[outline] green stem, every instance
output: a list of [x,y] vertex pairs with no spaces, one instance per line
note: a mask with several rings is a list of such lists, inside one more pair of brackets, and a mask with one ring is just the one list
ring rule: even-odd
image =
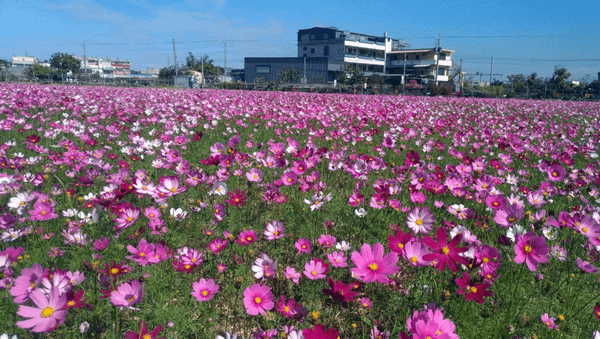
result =
[[600,295],[600,293],[593,297],[595,298],[590,299],[590,301],[583,306],[576,312],[575,313],[571,318],[573,318],[574,319],[582,310],[588,306],[597,299]]

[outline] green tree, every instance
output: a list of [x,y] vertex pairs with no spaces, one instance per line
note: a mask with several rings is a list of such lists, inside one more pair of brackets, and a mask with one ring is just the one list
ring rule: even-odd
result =
[[9,61],[2,59],[0,59],[0,69],[5,68],[9,68],[11,67],[11,63]]
[[64,53],[57,52],[52,55],[50,59],[50,63],[51,67],[57,70],[63,71],[65,73],[71,71],[73,75],[80,73],[81,64],[81,60],[77,60],[76,58],[71,55]]
[[35,64],[26,69],[25,73],[28,78],[36,78],[42,80],[49,80],[53,73],[53,71],[50,67],[46,67],[39,64]]
[[520,74],[508,75],[507,77],[511,85],[511,92],[515,94],[519,95],[523,94],[527,92],[526,80],[527,80],[525,76],[521,73]]
[[300,73],[298,69],[291,67],[289,67],[281,70],[278,75],[277,78],[278,83],[285,83],[283,84],[296,83],[300,78]]
[[555,69],[553,75],[550,80],[550,82],[557,91],[563,91],[566,89],[571,87],[571,84],[567,81],[571,76],[571,75],[567,70],[566,68],[561,68],[555,67]]

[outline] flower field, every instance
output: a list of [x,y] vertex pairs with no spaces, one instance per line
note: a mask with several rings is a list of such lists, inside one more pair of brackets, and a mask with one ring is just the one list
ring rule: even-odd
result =
[[21,338],[332,338],[600,338],[600,283],[597,263],[600,256],[600,103],[431,97],[376,96],[243,91],[138,89],[0,84],[0,333]]

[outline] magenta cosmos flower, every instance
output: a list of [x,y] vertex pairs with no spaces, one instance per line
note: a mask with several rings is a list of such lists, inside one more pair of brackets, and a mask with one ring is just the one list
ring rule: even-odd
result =
[[305,253],[310,253],[311,247],[311,241],[305,238],[300,238],[295,244],[296,249],[298,249],[298,254]]
[[545,243],[545,238],[542,236],[534,236],[534,232],[529,232],[523,236],[517,233],[514,246],[515,256],[514,261],[519,264],[523,263],[525,261],[528,267],[532,271],[536,271],[539,263],[546,263],[548,260],[549,247]]
[[458,254],[468,251],[468,247],[456,247],[461,241],[464,234],[460,233],[455,236],[448,243],[448,237],[446,229],[440,226],[436,232],[437,244],[430,236],[425,236],[422,240],[422,242],[431,248],[433,252],[423,256],[424,260],[432,261],[435,260],[436,264],[435,266],[437,270],[442,271],[445,269],[446,265],[454,272],[458,271],[457,263],[467,265],[467,259]]
[[254,316],[258,314],[264,315],[266,311],[270,310],[274,308],[273,295],[271,290],[269,286],[263,286],[259,284],[255,284],[245,289],[244,294],[243,292],[244,297],[243,301],[246,308],[247,313]]
[[62,308],[65,306],[67,299],[67,294],[60,295],[58,288],[51,288],[49,300],[41,289],[37,289],[31,292],[30,297],[31,299],[37,307],[33,307],[20,305],[17,314],[22,317],[28,318],[30,319],[18,321],[15,325],[25,329],[31,329],[32,332],[50,332],[64,322],[66,311],[67,310]]
[[138,332],[128,331],[124,334],[124,339],[167,339],[164,337],[156,337],[161,332],[163,328],[162,326],[157,326],[152,332],[148,333],[147,325],[144,321],[140,321],[138,325]]
[[352,260],[357,267],[351,269],[352,274],[354,275],[360,280],[364,282],[371,282],[376,281],[380,283],[387,283],[389,280],[386,275],[394,274],[399,271],[399,267],[395,266],[398,261],[398,254],[393,252],[384,256],[384,248],[382,244],[378,243],[375,244],[372,250],[370,245],[365,243],[361,248],[361,252],[354,251],[351,256]]
[[133,280],[129,283],[125,282],[120,285],[116,290],[112,292],[110,298],[113,305],[121,307],[130,307],[135,304],[140,302],[143,296],[144,290],[139,281]]
[[336,329],[332,328],[326,331],[324,326],[320,324],[316,324],[313,329],[308,328],[304,330],[302,334],[305,339],[336,339],[339,337],[339,333]]
[[213,279],[207,280],[201,277],[200,281],[193,283],[193,289],[191,295],[196,298],[197,301],[207,301],[213,298],[213,297],[219,290],[219,285],[215,283]]

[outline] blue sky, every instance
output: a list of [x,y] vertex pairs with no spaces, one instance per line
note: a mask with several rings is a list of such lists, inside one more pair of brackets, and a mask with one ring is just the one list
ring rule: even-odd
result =
[[381,36],[385,30],[390,37],[404,39],[413,48],[434,47],[436,35],[440,34],[442,47],[455,50],[453,60],[458,64],[462,58],[463,68],[469,73],[489,73],[492,55],[494,59],[493,72],[503,74],[502,79],[511,74],[537,72],[540,77],[551,76],[555,66],[566,67],[576,79],[595,80],[600,69],[600,6],[593,1],[523,1],[503,0],[485,1],[463,0],[377,1],[340,0],[320,1],[311,0],[257,1],[225,0],[191,1],[185,0],[133,0],[111,1],[89,0],[24,0],[3,2],[0,6],[0,58],[9,59],[14,54],[35,56],[43,61],[56,52],[83,54],[82,42],[86,41],[86,55],[91,56],[107,56],[131,60],[133,69],[165,66],[173,61],[172,38],[176,40],[178,62],[182,62],[190,51],[196,55],[207,54],[219,65],[223,64],[223,40],[227,39],[227,66],[242,68],[244,57],[271,56],[296,56],[297,30],[317,26],[334,26],[344,30]]

